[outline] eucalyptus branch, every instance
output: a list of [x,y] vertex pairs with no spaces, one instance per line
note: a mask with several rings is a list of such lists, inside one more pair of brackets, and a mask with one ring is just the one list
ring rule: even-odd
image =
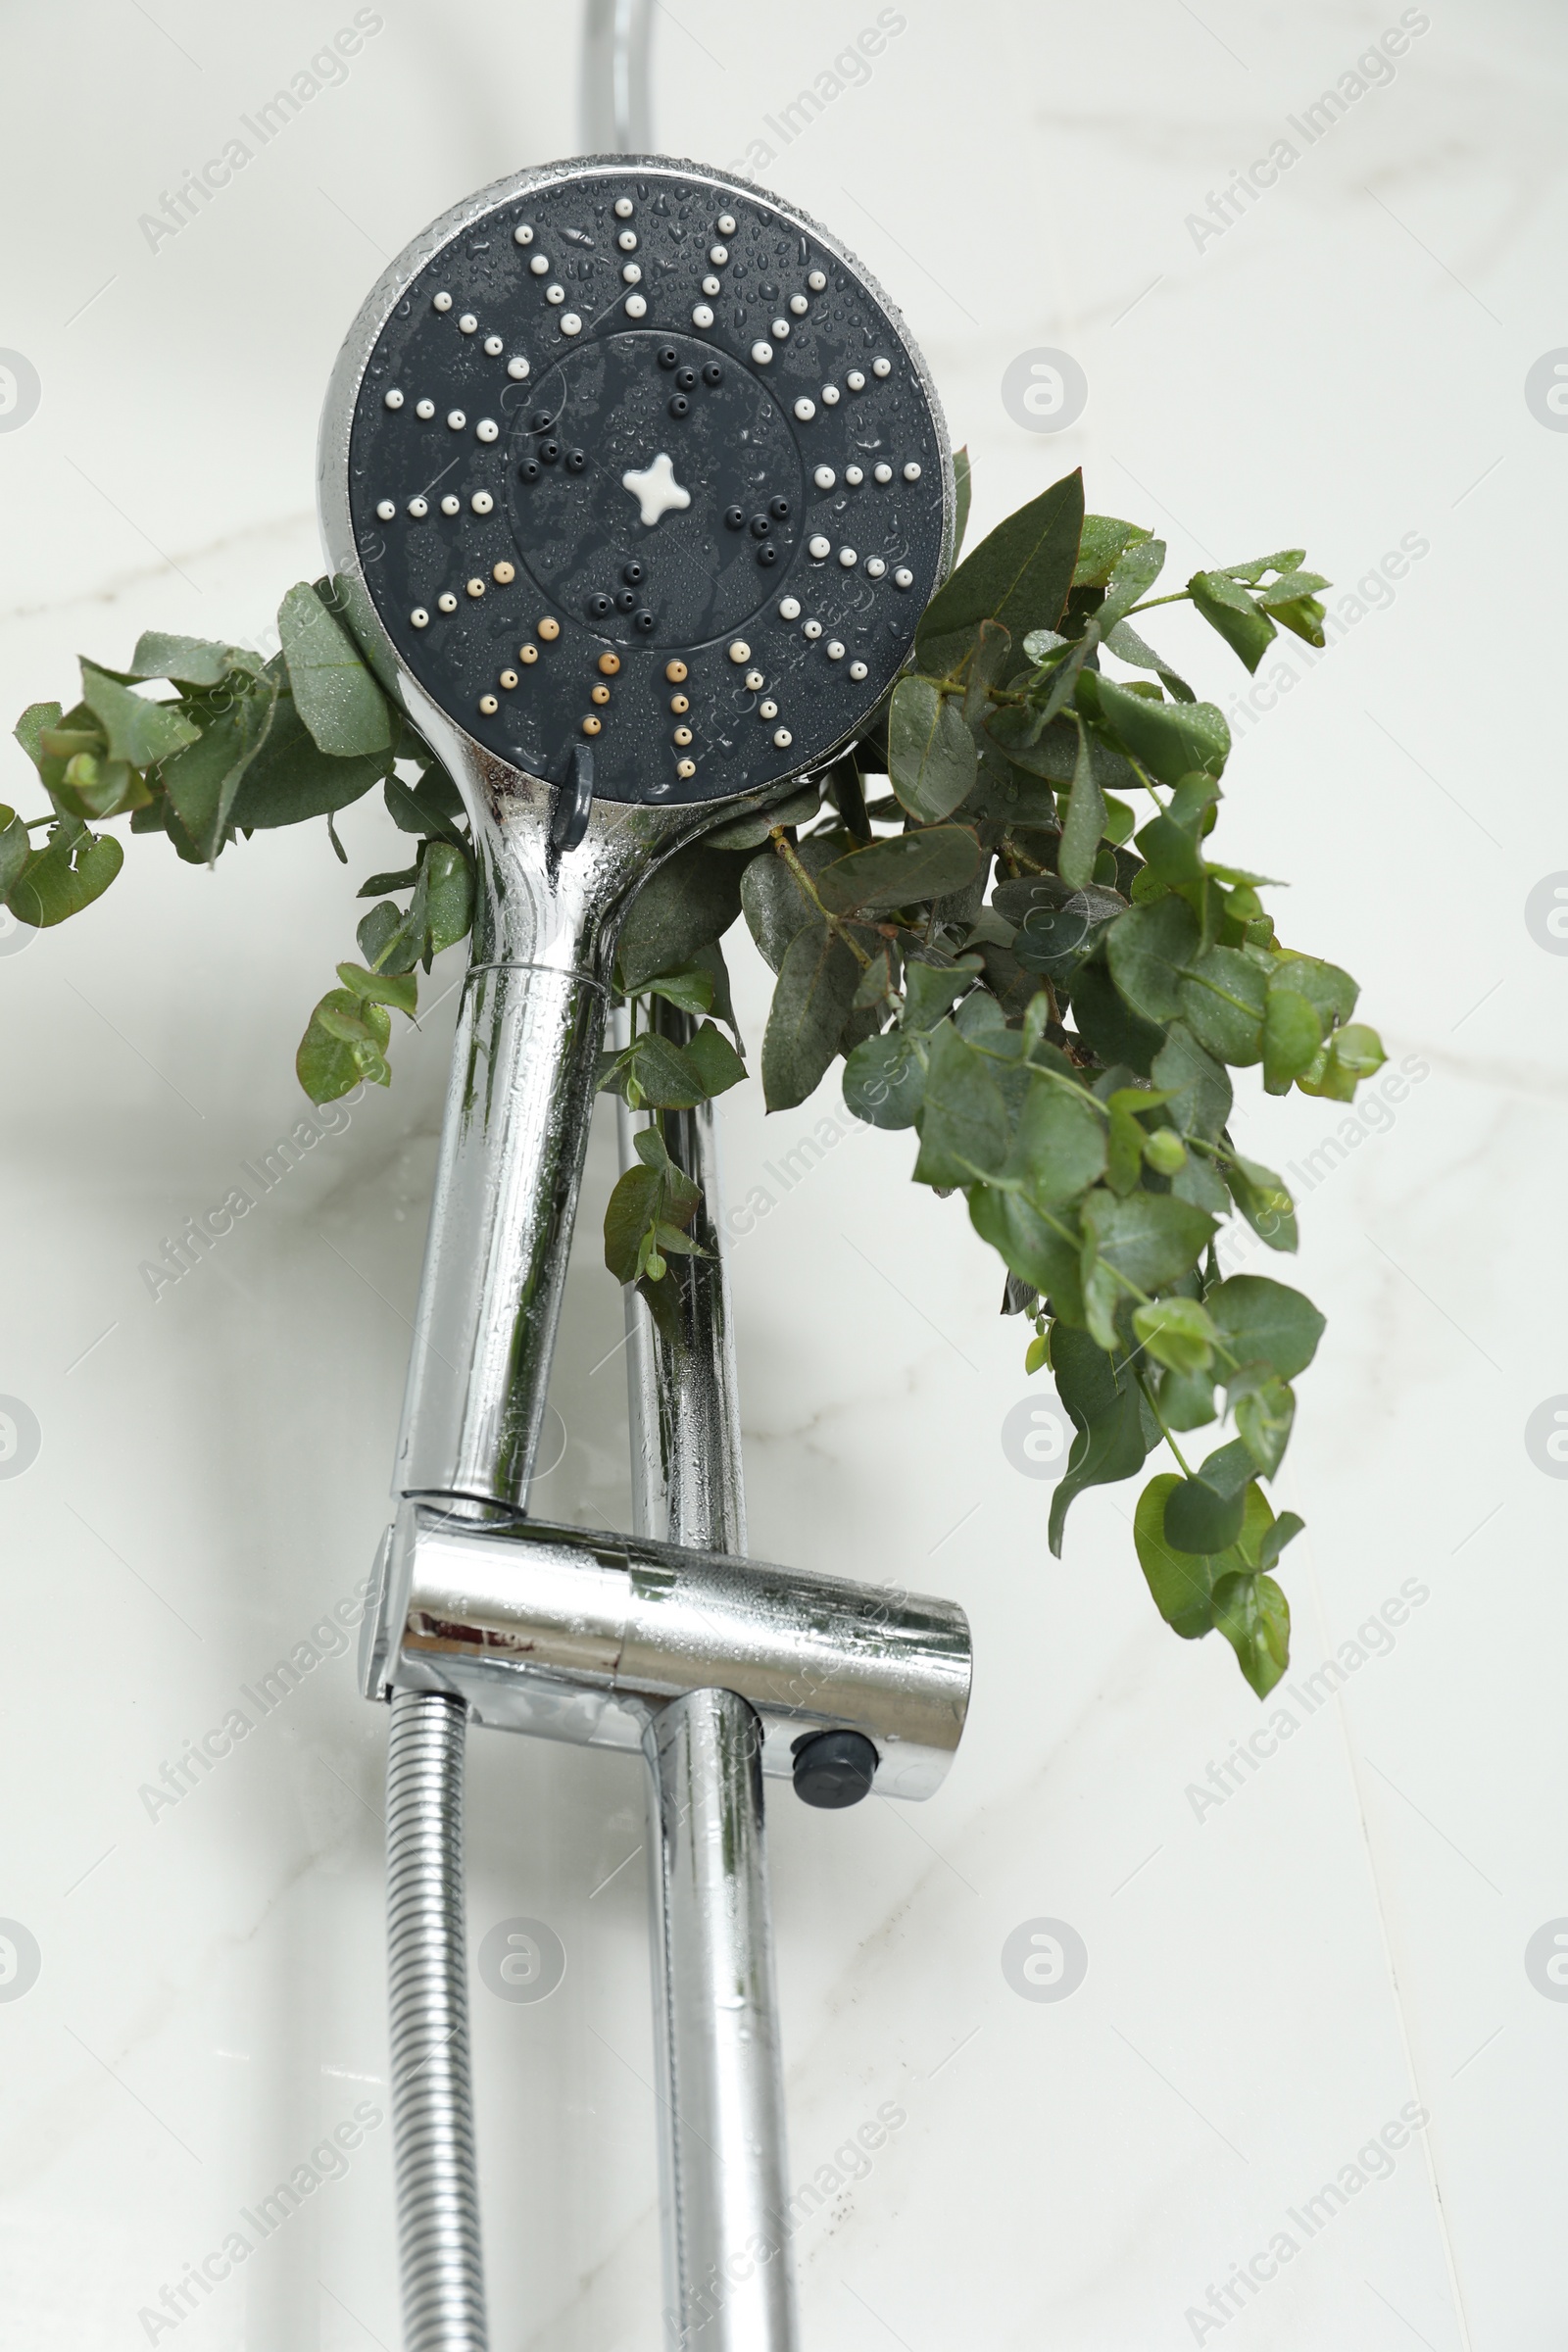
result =
[[[1179,1468],[1145,1487],[1133,1539],[1154,1607],[1187,1639],[1219,1629],[1261,1696],[1288,1663],[1289,1609],[1273,1571],[1298,1522],[1266,1497],[1289,1440],[1296,1381],[1315,1352],[1323,1319],[1300,1292],[1253,1270],[1223,1277],[1213,1245],[1234,1204],[1272,1250],[1296,1247],[1290,1191],[1228,1142],[1234,1079],[1260,1066],[1264,1087],[1347,1102],[1383,1060],[1348,972],[1277,942],[1255,885],[1226,886],[1205,860],[1213,804],[1184,779],[1222,774],[1232,746],[1219,704],[1176,698],[1155,656],[1162,691],[1137,691],[1086,665],[1113,616],[1185,601],[1250,667],[1281,624],[1312,639],[1321,580],[1282,554],[1152,595],[1164,549],[1138,525],[1085,514],[1075,474],[999,524],[938,593],[931,641],[962,651],[926,675],[917,636],[910,666],[856,754],[853,784],[797,783],[781,821],[733,819],[659,866],[632,904],[619,937],[613,986],[629,1007],[626,1046],[600,1057],[599,1082],[654,1112],[692,1107],[742,1081],[721,941],[742,911],[777,977],[760,1062],[769,1111],[806,1103],[839,1056],[849,1111],[916,1144],[914,1181],[964,1197],[970,1221],[1035,1307],[1025,1371],[1050,1363],[1058,1398],[1084,1434],[1051,1500],[1050,1544],[1059,1553],[1067,1511],[1088,1486],[1133,1474],[1156,1428]],[[363,885],[358,951],[311,1015],[295,1063],[306,1094],[324,1103],[366,1080],[387,1085],[391,1013],[416,1016],[417,969],[469,934],[475,870],[459,792],[379,687],[326,595],[301,582],[279,608],[279,654],[149,633],[111,668],[83,662],[80,702],[33,704],[16,729],[54,808],[26,819],[0,808],[0,898],[23,923],[55,924],[85,910],[122,872],[118,816],[201,866],[267,826],[325,818],[379,784],[397,854]],[[658,1284],[692,1244],[698,1190],[666,1157],[658,1124],[643,1131],[606,1215],[606,1263],[618,1281]],[[1030,964],[1015,916],[1061,903],[1063,847],[1074,876],[1112,871],[1118,895],[1082,937]],[[1164,820],[1139,849],[1106,808],[1105,793],[1146,792]],[[905,829],[872,833],[859,778],[884,766]],[[793,835],[816,821],[833,878],[830,908]],[[1022,764],[1040,738],[1078,751],[1072,779]],[[1210,1426],[1216,1446],[1191,1462],[1173,1434]],[[1272,569],[1300,592],[1265,609],[1256,582]],[[995,680],[1032,637],[1043,658],[1005,686]],[[679,1040],[652,1014],[654,994],[687,1012]],[[988,897],[995,869],[1008,913]],[[820,955],[824,932],[850,955]]]

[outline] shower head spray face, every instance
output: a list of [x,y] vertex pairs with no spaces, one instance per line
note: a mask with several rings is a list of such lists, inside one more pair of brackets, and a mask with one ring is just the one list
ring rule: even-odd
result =
[[664,159],[612,157],[530,171],[489,188],[447,215],[398,259],[371,294],[340,357],[322,429],[322,500],[329,554],[369,657],[416,717],[427,700],[494,761],[561,786],[579,776],[590,747],[595,799],[675,808],[754,794],[820,765],[860,730],[910,654],[918,618],[951,561],[955,492],[947,434],[931,383],[897,313],[863,270],[814,221],[749,183]]

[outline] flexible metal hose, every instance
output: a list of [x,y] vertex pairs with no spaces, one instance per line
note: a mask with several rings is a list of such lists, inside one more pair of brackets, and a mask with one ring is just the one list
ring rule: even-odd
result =
[[466,1710],[460,1699],[405,1690],[392,1699],[388,1761],[387,1864],[391,2096],[406,2352],[484,2352],[487,2344],[471,2095],[463,1881],[463,1808]]

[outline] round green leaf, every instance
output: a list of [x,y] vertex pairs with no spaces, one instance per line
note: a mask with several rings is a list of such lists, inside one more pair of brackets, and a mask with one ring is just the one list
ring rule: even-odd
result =
[[913,1124],[924,1094],[924,1071],[913,1038],[896,1031],[865,1040],[847,1056],[843,1086],[845,1103],[856,1117],[884,1129],[906,1129]]
[[1245,1513],[1245,1494],[1224,1496],[1200,1478],[1188,1478],[1175,1482],[1166,1500],[1163,1528],[1167,1543],[1188,1553],[1210,1555],[1224,1550],[1241,1534]]

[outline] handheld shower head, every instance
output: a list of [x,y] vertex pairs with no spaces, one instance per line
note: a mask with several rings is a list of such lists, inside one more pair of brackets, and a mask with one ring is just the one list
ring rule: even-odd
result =
[[668,159],[612,156],[528,170],[484,189],[434,222],[381,276],[347,336],[329,386],[318,453],[323,532],[343,610],[378,674],[460,787],[471,816],[480,884],[399,1456],[399,1490],[516,1504],[525,1492],[541,1418],[618,922],[647,874],[724,805],[764,802],[861,731],[908,657],[921,612],[951,560],[955,504],[952,459],[934,389],[897,313],[838,242],[803,214],[745,181]]
[[417,727],[431,706],[494,761],[561,787],[576,781],[588,748],[596,800],[675,808],[761,793],[826,761],[861,729],[909,655],[918,618],[951,559],[954,502],[952,460],[935,391],[896,311],[841,245],[805,215],[746,181],[665,159],[616,156],[530,170],[495,184],[445,215],[389,268],[362,309],[337,364],[322,426],[321,486],[325,538],[358,635]]

